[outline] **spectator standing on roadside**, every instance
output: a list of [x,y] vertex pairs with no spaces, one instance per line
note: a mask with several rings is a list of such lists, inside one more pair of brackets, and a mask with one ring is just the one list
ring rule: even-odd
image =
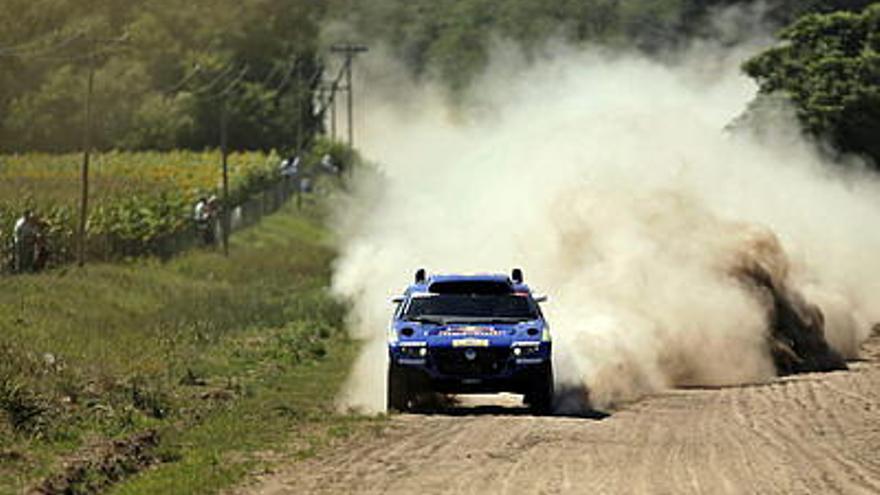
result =
[[336,175],[340,173],[339,167],[334,163],[331,155],[328,153],[324,154],[320,162],[321,167],[326,173],[330,173]]
[[194,207],[193,214],[193,218],[196,227],[197,233],[205,244],[210,244],[209,239],[209,205],[206,197],[201,196]]
[[297,188],[297,178],[299,174],[300,162],[300,157],[297,155],[293,155],[282,161],[279,170],[285,190],[285,195],[289,194],[291,187],[295,192]]
[[220,211],[220,204],[217,196],[212,194],[206,201],[205,212],[207,225],[204,235],[204,240],[207,245],[214,245],[216,241],[216,236]]
[[194,206],[193,213],[193,218],[196,223],[202,222],[205,218],[207,205],[207,197],[201,196],[197,201]]
[[26,210],[20,218],[16,221],[13,231],[14,257],[15,255],[14,268],[17,273],[31,272],[35,271],[36,265],[36,252],[40,234],[39,226],[31,210]]
[[283,177],[290,178],[295,177],[299,172],[300,163],[301,159],[297,154],[296,156],[292,156],[282,161],[279,169],[280,173]]

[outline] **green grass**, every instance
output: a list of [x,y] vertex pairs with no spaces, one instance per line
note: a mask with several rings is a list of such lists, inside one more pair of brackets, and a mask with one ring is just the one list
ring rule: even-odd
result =
[[[195,428],[180,432],[167,440],[182,460],[150,470],[122,485],[112,492],[122,494],[155,493],[213,493],[238,481],[249,472],[262,470],[276,458],[298,458],[310,456],[333,439],[372,421],[365,418],[336,415],[331,402],[326,400],[327,390],[335,390],[343,381],[348,364],[354,356],[353,347],[330,345],[328,357],[316,363],[278,370],[278,375],[248,393],[241,402],[216,414]],[[258,366],[262,359],[251,364]]]
[[[0,279],[0,493],[17,493],[59,470],[63,460],[90,455],[110,439],[126,438],[147,428],[159,431],[161,440],[156,454],[164,462],[113,487],[119,493],[215,493],[275,458],[310,455],[330,440],[374,421],[335,414],[332,401],[348,370],[357,348],[341,328],[345,308],[326,292],[334,253],[313,207],[302,213],[288,208],[234,238],[229,259],[213,252],[193,252],[166,263],[144,260],[132,264],[100,265],[36,275]],[[98,473],[91,488],[104,482]],[[73,488],[87,491],[91,486],[84,483]]]

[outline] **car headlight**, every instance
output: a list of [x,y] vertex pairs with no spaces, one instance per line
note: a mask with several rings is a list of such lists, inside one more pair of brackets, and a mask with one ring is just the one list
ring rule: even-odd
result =
[[421,346],[407,346],[401,347],[399,349],[401,356],[411,358],[423,358],[427,356],[428,352],[427,347]]
[[515,357],[529,357],[534,356],[540,353],[540,347],[536,345],[531,345],[529,346],[515,346],[512,352]]

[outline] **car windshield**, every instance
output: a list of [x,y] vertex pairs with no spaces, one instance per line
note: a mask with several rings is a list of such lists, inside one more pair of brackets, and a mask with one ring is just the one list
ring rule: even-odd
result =
[[527,296],[510,294],[439,294],[426,297],[416,297],[412,298],[404,316],[406,320],[420,321],[434,321],[439,323],[451,321],[486,321],[490,320],[513,321],[533,320],[538,318],[535,306]]

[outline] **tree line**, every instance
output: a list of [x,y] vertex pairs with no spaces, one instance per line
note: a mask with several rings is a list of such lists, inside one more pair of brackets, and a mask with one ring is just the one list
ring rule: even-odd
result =
[[[355,18],[359,30],[387,42],[416,76],[444,81],[453,93],[465,89],[488,62],[488,50],[494,36],[516,41],[528,53],[550,38],[561,39],[571,44],[594,44],[640,51],[650,54],[673,51],[698,38],[737,42],[723,39],[724,34],[712,18],[725,8],[757,6],[752,0],[565,0],[550,2],[539,0],[380,0],[359,3]],[[756,9],[765,24],[779,29],[780,45],[744,63],[744,71],[759,83],[761,98],[771,95],[792,101],[806,131],[834,144],[839,151],[859,153],[880,166],[880,6],[880,2],[865,0],[769,0]]]
[[215,0],[204,2],[184,2],[168,0],[4,0],[0,13],[0,150],[5,152],[78,150],[82,145],[84,105],[89,71],[94,70],[94,98],[95,146],[100,149],[154,150],[215,148],[219,143],[219,124],[225,104],[231,123],[229,140],[233,148],[254,150],[290,147],[296,136],[314,132],[318,126],[312,96],[322,72],[317,48],[322,3],[305,0]]
[[[367,2],[350,2],[353,11],[347,16],[367,38],[385,40],[416,76],[442,80],[454,90],[465,88],[487,63],[489,46],[494,37],[516,41],[528,54],[552,37],[576,45],[593,44],[656,53],[682,46],[695,38],[717,38],[723,35],[712,20],[714,15],[725,8],[756,6],[754,0],[563,0],[549,2],[544,0],[374,0]],[[771,0],[762,4],[761,14],[768,25],[781,27],[808,13],[824,13],[846,10],[858,11],[872,2],[864,0]]]
[[[235,149],[288,149],[322,129],[322,120],[316,113],[314,96],[321,80],[328,41],[321,38],[324,27],[340,23],[353,41],[384,42],[402,61],[414,77],[443,81],[452,96],[466,89],[487,63],[490,45],[495,37],[513,40],[528,54],[552,38],[575,44],[595,44],[657,53],[680,47],[695,38],[723,38],[712,18],[722,8],[755,5],[751,0],[460,0],[214,0],[199,2],[175,2],[168,0],[5,0],[0,13],[0,151],[69,151],[81,147],[84,97],[89,70],[95,69],[96,146],[105,149],[203,149],[217,146],[223,107],[229,111],[231,146]],[[874,138],[880,105],[877,101],[877,10],[869,0],[767,0],[762,11],[767,24],[788,28],[780,32],[783,44],[745,64],[744,70],[758,81],[764,94],[781,94],[795,103],[807,130],[830,138],[841,149],[880,157]]]

